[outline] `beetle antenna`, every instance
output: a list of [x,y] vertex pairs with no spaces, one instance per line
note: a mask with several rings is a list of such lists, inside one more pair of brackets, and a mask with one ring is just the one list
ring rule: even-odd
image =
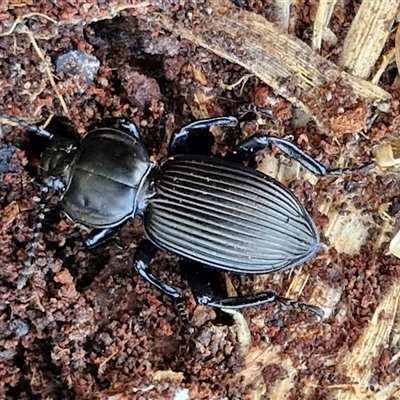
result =
[[180,315],[181,320],[189,334],[193,334],[194,333],[194,329],[189,322],[187,313],[186,312],[182,299],[178,299],[176,302],[176,306],[178,311],[179,317]]
[[51,133],[36,126],[32,124],[30,124],[26,121],[15,116],[10,115],[1,111],[0,112],[0,118],[2,118],[8,121],[10,121],[17,124],[38,135],[44,137],[48,139],[52,139],[54,135]]
[[32,239],[29,244],[27,251],[27,255],[23,263],[23,267],[20,273],[20,276],[18,280],[17,287],[18,290],[22,289],[26,285],[27,279],[29,272],[39,239],[40,232],[41,232],[45,215],[44,212],[46,195],[50,189],[42,185],[40,189],[41,193],[39,205],[39,212],[36,221],[35,225]]

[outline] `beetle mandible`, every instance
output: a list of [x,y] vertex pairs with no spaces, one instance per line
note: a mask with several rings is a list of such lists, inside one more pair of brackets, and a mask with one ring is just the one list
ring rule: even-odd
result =
[[163,293],[176,300],[180,314],[184,318],[181,294],[174,286],[161,280],[152,273],[149,266],[157,248],[173,253],[188,261],[187,278],[198,303],[218,308],[237,309],[276,301],[311,311],[322,317],[324,312],[317,307],[279,296],[270,291],[237,297],[216,298],[209,286],[202,268],[208,268],[242,274],[265,274],[287,270],[305,262],[314,256],[319,247],[320,239],[316,226],[308,213],[291,191],[276,180],[243,164],[257,152],[272,144],[318,176],[336,175],[363,172],[374,166],[373,162],[358,168],[328,169],[290,141],[259,132],[242,141],[223,159],[187,154],[190,135],[194,132],[201,132],[215,126],[226,126],[238,123],[235,117],[217,117],[197,120],[184,126],[173,133],[169,145],[170,157],[160,165],[153,164],[141,141],[139,131],[134,123],[126,119],[114,119],[111,125],[90,131],[79,141],[56,138],[50,133],[15,117],[0,112],[0,117],[16,122],[39,135],[53,140],[41,156],[42,187],[62,190],[61,207],[71,219],[92,229],[84,243],[89,247],[96,246],[114,235],[125,221],[132,217],[142,219],[146,237],[138,246],[132,266],[144,279]]

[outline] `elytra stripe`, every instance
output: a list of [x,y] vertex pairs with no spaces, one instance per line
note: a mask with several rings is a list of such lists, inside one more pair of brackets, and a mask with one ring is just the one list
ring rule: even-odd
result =
[[[224,243],[228,240],[231,246],[249,246],[253,251],[260,250],[264,255],[265,247],[265,239],[252,235],[250,230],[242,225],[232,224],[225,224],[223,239],[219,239],[221,232],[220,225],[215,221],[210,222],[210,218],[203,218],[203,222],[197,215],[189,221],[188,218],[184,218],[178,213],[169,214],[168,210],[164,209],[165,213],[159,215],[155,215],[156,218],[163,218],[165,225],[172,226],[177,226],[173,229],[179,230],[181,229],[185,232],[190,232],[193,236],[201,232],[201,238],[209,238],[206,240]],[[268,240],[273,240],[275,244],[274,248],[278,251],[282,251],[289,253],[295,250],[293,247],[288,250],[287,243],[287,239],[284,234],[276,235],[272,229]],[[170,241],[174,241],[173,237]]]
[[[285,204],[278,205],[275,197],[274,203],[268,207],[268,212],[260,207],[260,201],[257,202],[244,196],[238,199],[233,193],[231,197],[226,191],[216,192],[212,197],[208,192],[205,196],[203,191],[194,187],[189,187],[176,184],[174,188],[170,188],[163,185],[163,188],[159,188],[159,192],[163,198],[169,200],[187,204],[189,208],[191,205],[198,209],[204,207],[209,211],[214,210],[219,213],[223,213],[227,214],[227,218],[244,219],[253,224],[252,229],[255,229],[254,224],[261,224],[270,223],[273,217],[276,223],[286,223],[290,217],[293,227],[306,234],[311,234],[308,225],[304,225],[303,214],[298,215],[288,213]],[[220,200],[216,202],[216,196]],[[233,202],[236,207],[232,207]],[[282,212],[282,207],[285,207]]]

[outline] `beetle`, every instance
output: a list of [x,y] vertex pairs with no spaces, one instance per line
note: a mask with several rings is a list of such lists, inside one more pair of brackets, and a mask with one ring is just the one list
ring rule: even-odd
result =
[[112,237],[129,218],[138,218],[142,220],[146,238],[138,245],[132,266],[144,279],[163,293],[176,301],[181,316],[185,320],[180,292],[172,285],[159,279],[151,272],[150,265],[156,249],[161,249],[187,260],[187,280],[198,303],[221,309],[237,309],[276,301],[313,312],[322,317],[324,312],[315,306],[282,297],[270,291],[235,297],[217,298],[212,291],[205,269],[245,274],[265,274],[284,271],[310,260],[320,248],[320,237],[315,224],[307,211],[291,191],[275,179],[243,164],[261,150],[272,144],[318,176],[337,175],[363,172],[373,167],[373,162],[358,168],[327,169],[291,141],[259,132],[242,141],[224,158],[189,154],[189,140],[191,135],[208,131],[210,127],[235,125],[238,121],[232,116],[201,119],[185,125],[173,133],[169,145],[169,158],[159,165],[152,162],[141,140],[139,131],[134,122],[126,119],[114,119],[106,126],[89,131],[80,141],[54,137],[51,133],[0,112],[0,117],[9,119],[52,141],[41,156],[41,164],[43,188],[51,188],[62,191],[61,206],[69,218],[92,229],[85,241],[87,247],[94,247]]

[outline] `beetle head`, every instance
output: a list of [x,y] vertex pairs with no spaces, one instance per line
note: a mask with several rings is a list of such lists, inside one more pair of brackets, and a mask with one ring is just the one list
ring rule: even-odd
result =
[[47,147],[41,156],[41,165],[42,181],[44,186],[57,190],[64,190],[68,187],[71,177],[71,172],[72,166],[77,156],[78,150],[78,145],[75,141],[61,137],[59,137],[53,140],[51,145]]

